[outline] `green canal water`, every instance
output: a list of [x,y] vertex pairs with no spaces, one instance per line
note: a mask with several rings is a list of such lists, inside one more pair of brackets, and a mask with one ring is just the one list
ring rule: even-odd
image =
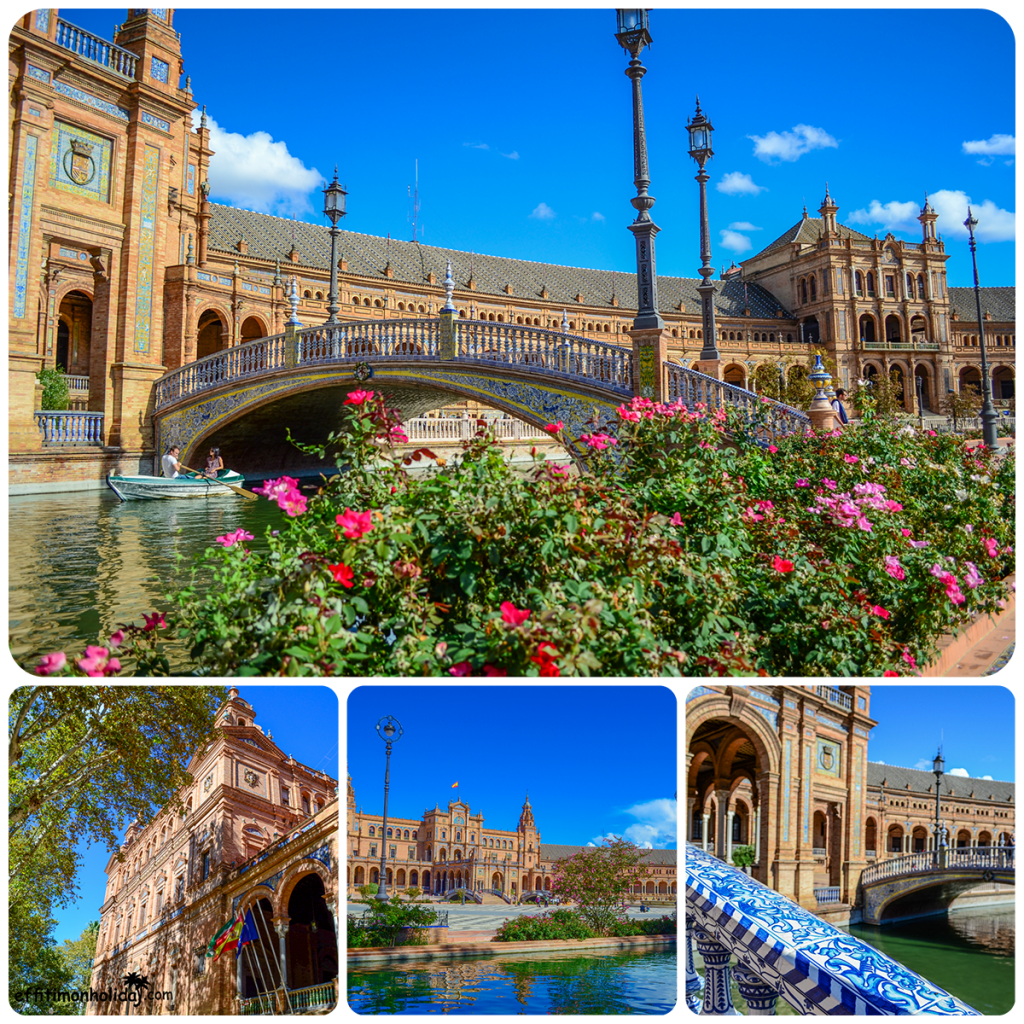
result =
[[[16,496],[9,499],[9,643],[16,662],[33,666],[43,654],[62,649],[70,656],[81,652],[87,644],[103,643],[124,621],[142,624],[142,614],[169,609],[164,594],[176,584],[187,583],[194,558],[215,543],[215,538],[242,526],[256,538],[246,546],[265,551],[265,528],[279,528],[288,518],[273,501],[232,496],[214,498],[120,502],[108,488],[103,490]],[[168,644],[166,650],[174,670],[184,675],[190,672],[186,645]],[[246,481],[250,488],[261,481]]]
[[[974,908],[956,911],[946,916],[930,917],[881,928],[853,924],[847,930],[857,938],[881,951],[986,1015],[1006,1014],[1014,1005],[1014,906],[1007,905],[988,908]],[[797,1015],[797,1011],[780,998],[777,1003],[777,1015]],[[742,1013],[746,1008],[734,982],[732,986],[733,1002]]]
[[[169,608],[163,594],[176,583],[186,583],[193,558],[225,533],[242,526],[257,538],[248,545],[257,549],[265,546],[265,528],[278,528],[286,517],[276,504],[261,498],[255,501],[234,496],[212,499],[119,502],[111,491],[16,496],[9,499],[9,644],[15,660],[21,664],[34,664],[42,654],[61,649],[70,655],[107,638],[123,622],[142,624],[142,614]],[[187,650],[171,645],[167,652],[176,671],[187,673]]]
[[347,997],[351,1010],[363,1014],[666,1014],[675,1006],[677,991],[677,963],[675,949],[602,955],[598,950],[588,954],[561,953],[492,957],[375,968],[368,966],[349,969]]

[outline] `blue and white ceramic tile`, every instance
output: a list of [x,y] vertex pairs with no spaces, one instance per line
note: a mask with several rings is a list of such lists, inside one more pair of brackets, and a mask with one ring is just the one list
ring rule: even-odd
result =
[[978,1015],[978,1011],[867,944],[835,928],[784,896],[691,844],[686,845],[686,912],[692,924],[714,935],[717,941],[731,950],[744,967],[749,968],[801,1013],[875,1015],[915,1014],[950,1015]]

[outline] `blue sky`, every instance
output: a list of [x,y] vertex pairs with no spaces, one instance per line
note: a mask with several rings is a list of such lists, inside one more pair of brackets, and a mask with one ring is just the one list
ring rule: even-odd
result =
[[[401,239],[412,238],[410,186],[419,160],[420,238],[430,244],[531,260],[635,272],[634,242],[625,227],[633,218],[631,97],[612,10],[178,10],[174,17],[197,104],[206,104],[217,151],[210,175],[214,200],[324,224],[320,187],[336,165],[350,192],[345,229]],[[920,240],[919,210],[928,191],[947,245],[949,284],[972,283],[964,219],[968,197],[979,220],[979,271],[983,285],[1015,284],[1015,55],[1012,29],[993,11],[912,8],[897,10],[653,10],[643,86],[660,272],[695,278],[700,264],[696,166],[688,156],[685,126],[697,94],[715,129],[709,195],[713,263],[718,268],[753,255],[799,220],[804,202],[815,217],[828,181],[841,221],[862,232]],[[102,11],[61,10],[61,15],[109,39],[125,12],[121,7]]]
[[[327,687],[306,686],[238,685],[239,695],[250,703],[256,712],[255,723],[273,734],[273,741],[286,754],[337,779],[339,762],[339,701],[333,690]],[[103,844],[80,847],[83,857],[78,870],[79,897],[75,903],[65,908],[54,908],[58,924],[54,934],[58,942],[78,938],[87,923],[100,917],[99,909],[104,899],[107,879],[105,869],[111,853]]]
[[1015,708],[1013,695],[1008,688],[978,683],[968,685],[872,686],[870,715],[880,723],[871,732],[868,749],[869,760],[905,767],[931,770],[932,761],[941,740],[947,772],[981,778],[988,776],[1000,781],[1014,781],[1015,750],[1014,735]]
[[669,687],[633,685],[583,686],[361,686],[352,691],[347,702],[347,761],[358,805],[367,813],[382,813],[386,747],[374,728],[381,718],[391,714],[400,721],[404,734],[393,746],[390,764],[389,815],[417,818],[426,808],[443,807],[458,794],[494,828],[515,829],[528,790],[543,843],[584,845],[609,834],[625,835],[641,846],[676,848],[676,699]]

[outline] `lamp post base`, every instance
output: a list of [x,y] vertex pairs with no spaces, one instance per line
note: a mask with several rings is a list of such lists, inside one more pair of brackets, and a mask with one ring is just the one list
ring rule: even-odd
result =
[[697,371],[720,380],[721,378],[721,359],[717,358],[709,359],[701,358],[694,363],[692,368]]
[[665,328],[634,328],[628,331],[632,341],[632,370],[634,395],[658,402],[665,402],[667,397],[663,367],[667,361],[669,334]]

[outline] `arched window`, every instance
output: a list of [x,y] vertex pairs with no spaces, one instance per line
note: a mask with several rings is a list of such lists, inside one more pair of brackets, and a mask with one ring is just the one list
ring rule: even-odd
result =
[[698,329],[696,333],[697,339],[702,339],[702,330]]
[[774,344],[775,340],[774,333],[770,333],[772,334],[769,334],[769,343]]
[[403,311],[405,310],[405,303],[400,301],[397,306],[398,310]]
[[864,281],[862,273],[859,271],[855,271],[855,291],[857,295],[863,295],[864,289]]
[[802,303],[808,303],[808,298],[807,283],[805,279],[800,279],[800,289],[801,299]]
[[410,836],[409,830],[406,829],[404,832],[404,838],[409,840]]
[[421,313],[425,312],[425,308],[421,303],[418,307],[418,311]]
[[906,274],[906,279],[907,299],[915,299],[914,286],[914,277],[912,273],[908,272]]
[[504,322],[504,319],[503,314],[498,313],[497,317],[497,321],[500,322]]
[[519,316],[518,318],[517,316],[516,321],[515,321],[517,325],[522,325],[523,323],[523,317]]
[[674,337],[678,337],[678,330],[674,327],[672,330],[672,336]]
[[810,297],[811,301],[816,301],[816,277],[812,275],[809,279],[810,289]]
[[387,830],[387,837],[391,838],[393,836],[393,832],[392,828],[389,827]]
[[925,288],[925,280],[923,274],[918,274],[917,280],[918,290],[918,299],[923,301],[926,297]]
[[875,282],[873,273],[869,271],[867,274],[866,282],[867,286],[867,294],[873,297],[875,294]]
[[312,292],[308,289],[304,291],[303,296],[304,298],[308,299],[312,298]]
[[323,294],[320,290],[315,293],[315,298],[320,301],[324,300],[323,299]]
[[365,297],[363,300],[363,304],[366,308],[367,307],[371,306],[371,301],[369,297]]

